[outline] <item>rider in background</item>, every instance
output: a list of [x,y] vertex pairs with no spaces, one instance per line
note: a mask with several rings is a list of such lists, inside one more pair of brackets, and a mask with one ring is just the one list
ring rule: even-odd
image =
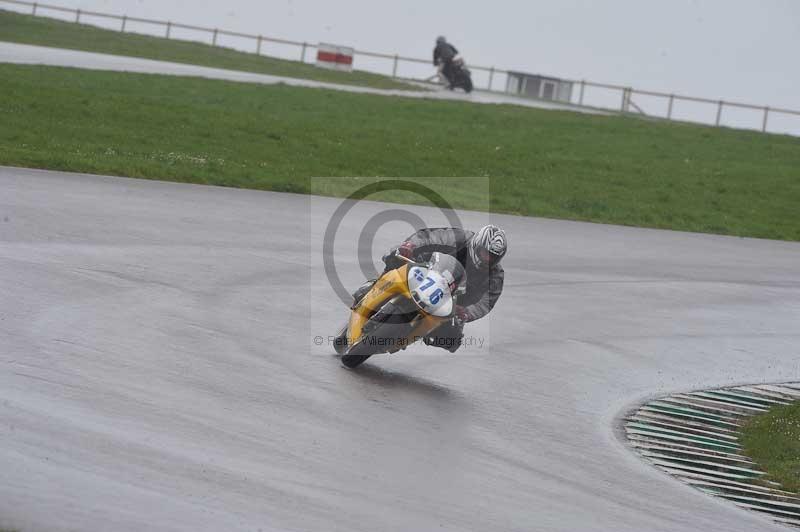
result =
[[[434,331],[432,336],[424,339],[425,344],[447,349],[453,353],[460,347],[464,324],[482,318],[492,310],[502,293],[504,278],[504,271],[500,263],[507,250],[507,239],[504,231],[493,225],[487,225],[475,232],[465,230],[458,228],[428,228],[417,231],[398,246],[390,250],[383,258],[387,270],[395,269],[404,263],[396,254],[418,262],[427,262],[435,251],[453,256],[464,266],[466,273],[466,289],[455,309],[455,321],[446,322]],[[359,301],[369,290],[376,281],[372,280],[367,282],[353,294],[355,302]]]
[[439,36],[436,40],[436,45],[433,51],[433,65],[440,68],[442,74],[448,82],[448,88],[452,90],[453,88],[452,74],[453,60],[458,53],[458,50],[451,44],[447,42],[444,36]]

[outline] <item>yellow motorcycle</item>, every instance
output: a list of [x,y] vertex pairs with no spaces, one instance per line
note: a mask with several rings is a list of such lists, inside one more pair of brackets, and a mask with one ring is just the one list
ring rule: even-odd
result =
[[433,252],[429,261],[421,264],[397,254],[393,256],[403,263],[400,267],[386,271],[359,301],[354,302],[348,324],[335,339],[334,346],[344,365],[353,369],[375,354],[394,353],[426,337],[439,326],[454,318],[456,298],[464,292],[466,274],[462,265],[453,256]]

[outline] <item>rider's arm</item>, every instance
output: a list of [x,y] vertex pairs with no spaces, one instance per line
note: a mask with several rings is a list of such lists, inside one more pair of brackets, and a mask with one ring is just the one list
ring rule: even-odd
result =
[[393,269],[395,261],[391,258],[397,252],[416,261],[423,261],[428,259],[433,252],[438,252],[455,255],[461,247],[466,246],[466,236],[464,230],[452,228],[438,228],[430,229],[426,228],[418,231],[407,238],[403,243],[389,250],[383,259],[387,266]]
[[485,316],[493,309],[503,290],[504,274],[502,267],[498,267],[494,268],[490,276],[488,289],[477,302],[471,305],[464,307],[464,312],[466,315],[466,322],[475,321]]
[[433,252],[438,252],[453,255],[457,253],[460,248],[466,245],[466,240],[463,230],[454,228],[426,228],[418,231],[405,240],[413,246],[413,258],[416,260],[427,260]]

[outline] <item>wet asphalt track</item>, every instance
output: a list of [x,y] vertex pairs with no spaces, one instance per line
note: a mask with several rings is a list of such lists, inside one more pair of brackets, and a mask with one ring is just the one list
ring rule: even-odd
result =
[[509,104],[536,108],[571,111],[592,114],[613,114],[609,111],[516,97],[495,92],[476,91],[468,95],[458,91],[447,91],[437,87],[434,91],[390,90],[322,82],[303,79],[253,73],[137,58],[37,46],[0,42],[0,63],[30,64],[82,68],[86,69],[197,77],[240,82],[266,84],[283,84],[300,87],[322,88],[348,92],[412,98],[464,101],[485,104]]
[[[506,262],[507,288],[490,320],[474,324],[467,332],[489,336],[490,346],[452,355],[415,347],[399,356],[375,358],[358,371],[343,370],[328,348],[313,346],[313,335],[332,333],[346,314],[323,279],[316,275],[321,229],[340,200],[139,180],[0,168],[0,525],[26,531],[108,530],[423,531],[727,531],[782,530],[767,519],[701,494],[643,463],[620,439],[619,417],[638,402],[657,394],[738,383],[797,380],[800,375],[800,244],[503,216],[493,218],[507,229],[512,247]],[[352,287],[361,277],[351,259],[354,244],[343,240],[337,251],[345,284]],[[342,230],[352,233],[385,204],[365,203],[344,220]],[[375,241],[377,250],[410,231],[386,226]],[[462,213],[466,225],[481,223],[478,214]],[[414,207],[427,220],[437,217],[431,208]]]

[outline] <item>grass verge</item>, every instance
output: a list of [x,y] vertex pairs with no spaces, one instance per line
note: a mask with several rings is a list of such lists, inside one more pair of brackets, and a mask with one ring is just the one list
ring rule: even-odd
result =
[[309,64],[241,52],[228,48],[187,41],[176,40],[108,30],[84,24],[78,24],[0,10],[0,41],[28,44],[128,56],[243,71],[386,89],[404,89],[421,90],[417,87],[396,81],[386,76],[360,71],[349,73],[325,70]]
[[754,460],[767,472],[769,479],[780,483],[785,490],[800,493],[800,401],[789,405],[781,405],[770,408],[767,412],[749,418],[742,429],[742,441],[745,453]]
[[[496,212],[746,236],[800,240],[800,138],[613,116],[597,116],[514,107],[398,98],[281,86],[264,86],[201,79],[91,71],[39,66],[0,65],[0,164],[305,193],[310,192],[310,176],[491,176],[491,209]],[[455,207],[482,209],[486,198],[474,198],[467,189],[456,189],[450,196]],[[343,192],[333,187],[325,192],[334,196]]]

